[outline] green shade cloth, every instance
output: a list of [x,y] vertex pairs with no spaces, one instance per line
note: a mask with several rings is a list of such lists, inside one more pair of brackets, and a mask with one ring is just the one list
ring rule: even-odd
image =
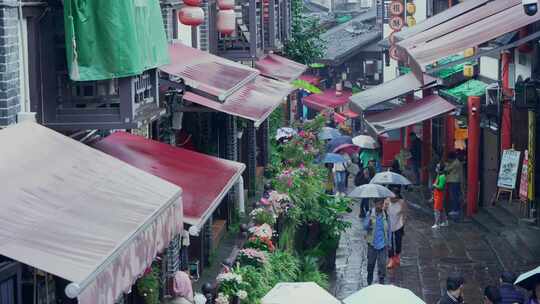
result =
[[86,81],[110,79],[138,75],[147,70],[169,63],[169,59],[166,36],[160,6],[158,0],[64,0],[64,14],[67,60],[70,78],[76,81]]
[[453,98],[457,101],[465,105],[469,96],[481,96],[485,95],[485,90],[488,85],[481,81],[472,79],[468,81],[450,89],[446,90],[441,90],[442,95],[447,95]]
[[339,17],[335,20],[340,24],[345,23],[351,20],[352,18],[353,17],[349,15],[345,15],[340,17]]
[[[466,62],[442,69],[434,74],[436,75],[436,76],[443,79],[447,78],[454,75],[458,73],[462,73],[465,65],[469,64],[476,65],[476,62],[472,61],[467,61],[469,62]],[[443,65],[448,64],[462,59],[465,57],[462,55],[453,55],[444,58],[438,61],[437,62],[438,65]]]

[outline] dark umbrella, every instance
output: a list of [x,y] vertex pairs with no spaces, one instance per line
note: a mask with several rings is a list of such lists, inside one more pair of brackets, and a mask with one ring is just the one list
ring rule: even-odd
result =
[[328,142],[326,146],[326,150],[329,152],[332,152],[337,148],[342,145],[349,144],[353,144],[352,139],[350,136],[340,136],[334,138]]

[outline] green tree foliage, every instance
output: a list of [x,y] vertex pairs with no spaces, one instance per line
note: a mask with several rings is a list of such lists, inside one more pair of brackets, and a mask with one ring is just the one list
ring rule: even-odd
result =
[[323,30],[318,19],[313,17],[309,17],[302,14],[303,10],[303,0],[292,0],[292,37],[285,45],[284,52],[287,57],[298,62],[305,64],[310,64],[321,58],[324,54],[326,47],[325,42],[321,37]]

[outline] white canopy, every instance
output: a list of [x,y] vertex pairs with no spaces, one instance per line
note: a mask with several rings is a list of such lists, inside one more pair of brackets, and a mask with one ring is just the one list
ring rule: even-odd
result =
[[78,297],[80,304],[113,304],[122,293],[128,291],[133,283],[151,263],[156,254],[165,248],[182,227],[181,189],[169,183],[105,154],[35,123],[23,123],[0,130],[0,192],[3,196],[0,200],[0,254],[65,279],[73,283],[66,288],[67,296]]
[[298,304],[302,303],[317,304],[338,304],[342,303],[314,282],[303,282],[301,283],[279,283],[262,298],[261,303],[264,304]]

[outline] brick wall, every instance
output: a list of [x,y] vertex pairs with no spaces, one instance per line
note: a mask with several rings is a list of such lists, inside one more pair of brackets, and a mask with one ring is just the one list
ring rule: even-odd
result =
[[19,59],[18,14],[17,8],[0,5],[0,128],[15,123],[17,114],[20,110],[20,91],[19,68],[20,63]]

